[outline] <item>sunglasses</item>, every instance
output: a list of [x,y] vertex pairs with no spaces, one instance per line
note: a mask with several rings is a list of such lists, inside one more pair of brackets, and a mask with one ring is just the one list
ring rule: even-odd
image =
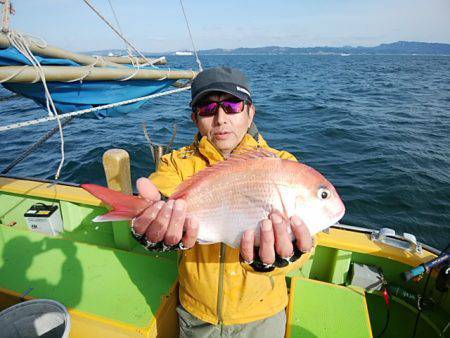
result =
[[222,100],[224,101],[211,102],[200,104],[196,106],[194,111],[201,117],[208,117],[216,115],[217,112],[220,106],[222,108],[226,114],[237,114],[242,112],[247,101],[238,100],[240,101],[232,100]]

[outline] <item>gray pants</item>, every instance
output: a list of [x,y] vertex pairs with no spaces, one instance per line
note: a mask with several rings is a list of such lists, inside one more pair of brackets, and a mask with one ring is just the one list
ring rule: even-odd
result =
[[208,337],[212,338],[221,337],[228,337],[273,338],[282,338],[285,336],[286,314],[284,310],[270,317],[257,321],[244,324],[232,325],[216,325],[205,322],[188,313],[181,305],[178,305],[177,310],[179,316],[180,338],[199,338]]

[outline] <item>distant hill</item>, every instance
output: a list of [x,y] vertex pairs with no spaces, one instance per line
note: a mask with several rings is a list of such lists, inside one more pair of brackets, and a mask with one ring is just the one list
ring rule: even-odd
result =
[[[257,54],[264,55],[287,55],[310,54],[400,54],[430,54],[450,55],[450,44],[442,43],[433,43],[417,42],[399,41],[392,43],[384,43],[374,47],[354,47],[350,46],[336,47],[288,47],[272,46],[253,48],[219,49],[200,50],[198,54],[209,55],[253,55]],[[109,53],[116,55],[127,55],[126,51],[122,49],[109,49],[111,50],[90,51],[85,53],[92,55],[101,55],[105,56]],[[160,53],[144,53],[147,55],[174,55],[176,52],[162,52]]]
[[393,43],[384,43],[374,47],[354,47],[350,46],[338,47],[301,47],[297,48],[293,47],[285,47],[273,46],[254,48],[219,49],[202,50],[198,53],[205,55],[232,54],[244,55],[255,54],[260,54],[265,55],[269,54],[282,55],[305,54],[439,54],[450,55],[450,44],[440,43],[410,42],[406,41],[401,41]]

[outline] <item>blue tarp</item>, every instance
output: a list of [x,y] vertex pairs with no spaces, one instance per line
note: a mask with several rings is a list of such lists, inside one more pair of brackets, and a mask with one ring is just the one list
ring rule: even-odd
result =
[[[32,65],[30,61],[21,53],[14,47],[10,47],[6,49],[0,49],[0,66],[9,66]],[[39,56],[40,55],[35,55],[36,59],[38,60],[41,65],[71,66],[80,66],[79,64],[71,60],[63,59],[48,58]]]
[[[46,82],[58,112],[62,113],[91,108],[97,106],[126,100],[140,97],[156,93],[168,87],[176,81],[174,80],[165,80],[161,81],[149,80],[130,80],[126,81],[89,81],[68,83],[60,82]],[[2,85],[9,90],[34,100],[41,106],[46,107],[45,94],[42,83],[3,83]],[[0,66],[32,65],[20,52],[14,48],[0,50]],[[136,103],[111,109],[101,110],[94,113],[96,117],[101,118],[109,116],[118,116],[139,108],[146,102],[144,100]],[[42,65],[72,66],[76,67],[80,65],[73,61],[65,59],[58,59],[36,56]]]

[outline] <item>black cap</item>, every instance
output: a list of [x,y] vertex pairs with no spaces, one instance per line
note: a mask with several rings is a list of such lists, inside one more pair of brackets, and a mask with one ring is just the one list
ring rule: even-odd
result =
[[224,92],[243,100],[251,100],[251,96],[249,82],[243,73],[236,69],[225,67],[219,67],[207,69],[199,73],[193,81],[191,87],[191,95],[192,97],[191,106],[193,106],[208,93],[217,92]]

